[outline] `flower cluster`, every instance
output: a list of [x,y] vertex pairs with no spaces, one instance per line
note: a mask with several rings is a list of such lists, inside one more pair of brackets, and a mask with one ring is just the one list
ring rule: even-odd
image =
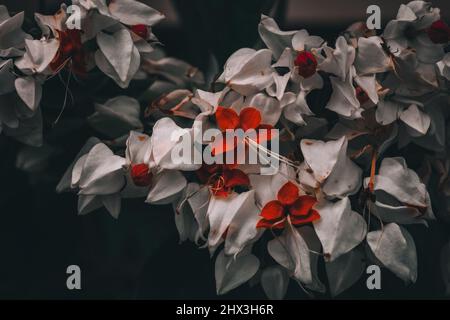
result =
[[[14,110],[0,112],[0,119],[5,128],[18,128],[37,113],[42,81],[65,67],[80,78],[95,66],[123,88],[142,70],[164,76],[166,80],[154,84],[156,94],[149,100],[143,116],[151,126],[143,126],[140,105],[134,98],[120,96],[98,105],[88,121],[98,131],[113,140],[89,139],[59,183],[57,191],[77,191],[79,214],[88,214],[103,206],[116,219],[120,215],[122,198],[143,198],[148,204],[169,204],[173,206],[175,221],[182,242],[188,240],[208,250],[214,261],[217,294],[224,294],[250,280],[260,284],[269,298],[283,299],[291,279],[309,294],[329,292],[334,297],[352,286],[370,263],[383,266],[407,283],[415,282],[418,276],[416,247],[407,225],[450,220],[450,164],[448,120],[450,80],[450,28],[441,20],[439,10],[427,2],[413,1],[400,7],[396,19],[389,22],[379,35],[361,23],[354,23],[331,44],[305,30],[282,31],[271,17],[263,15],[257,29],[265,48],[241,48],[228,58],[220,75],[209,77],[172,70],[192,70],[185,64],[170,58],[148,59],[154,50],[148,40],[155,40],[149,28],[163,17],[158,12],[134,1],[80,1],[85,28],[82,32],[65,29],[65,8],[52,17],[35,15],[44,35],[41,40],[33,40],[20,30],[21,14],[0,23],[0,80],[9,85],[0,87],[0,98],[11,94],[17,103],[7,105]],[[226,130],[279,129],[279,135],[239,140],[246,152],[274,139],[280,140],[279,152],[263,151],[281,162],[273,174],[261,174],[261,164],[247,164],[239,159],[231,163],[190,163],[177,161],[174,156],[186,137],[193,137],[199,130],[216,129],[214,155],[221,155],[235,149],[222,139]],[[16,34],[6,41],[1,30],[5,24],[14,25]],[[211,148],[211,140],[198,144],[192,139],[191,150]],[[31,117],[17,117],[24,102]],[[326,275],[318,273],[319,260],[325,264]],[[407,166],[417,158],[424,160],[413,169]],[[95,42],[94,49],[86,49],[89,42]]]
[[[156,76],[168,79],[176,78],[178,84],[188,81],[202,81],[202,75],[183,61],[166,57],[158,45],[158,40],[152,32],[152,27],[164,19],[164,15],[150,7],[134,0],[107,1],[103,0],[74,0],[69,8],[64,3],[55,15],[43,15],[35,12],[35,23],[38,28],[36,39],[22,30],[24,19],[24,11],[11,17],[6,7],[0,4],[0,82],[3,86],[0,90],[0,131],[28,145],[40,147],[43,143],[43,130],[42,111],[40,107],[44,83],[58,75],[66,87],[66,96],[70,89],[70,79],[83,83],[101,74],[106,78],[110,78],[122,89],[128,88],[132,80],[143,80]],[[128,129],[142,127],[139,117],[139,110],[133,114],[139,106],[133,98],[122,97],[107,102],[105,106],[98,106],[98,114],[92,116],[92,121],[103,127],[104,123],[99,123],[105,113],[112,117],[110,108],[119,108],[131,115],[126,120]],[[118,128],[107,128],[107,135]],[[68,74],[67,80],[62,79],[63,72]],[[73,22],[78,18],[79,27]],[[63,111],[67,102],[62,107]]]

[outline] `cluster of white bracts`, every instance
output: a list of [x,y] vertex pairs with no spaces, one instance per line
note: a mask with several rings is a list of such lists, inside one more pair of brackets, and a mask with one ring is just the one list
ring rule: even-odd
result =
[[[174,58],[166,58],[157,45],[157,39],[152,32],[152,27],[164,18],[163,14],[135,0],[108,1],[104,0],[72,1],[77,7],[76,16],[70,16],[73,12],[64,3],[58,12],[53,15],[35,14],[35,20],[41,31],[42,38],[34,39],[22,30],[24,15],[23,11],[10,18],[6,6],[0,5],[0,130],[26,144],[34,146],[42,145],[42,118],[39,106],[43,94],[42,87],[45,81],[60,73],[63,68],[70,71],[69,77],[77,77],[77,58],[82,60],[83,76],[87,77],[96,68],[122,88],[127,88],[133,79],[147,79],[147,74],[158,75],[182,83],[188,78],[192,81],[203,81],[199,72],[189,75],[187,71],[193,68],[187,64]],[[113,99],[105,108],[99,105],[97,109],[99,113],[111,118],[115,113],[125,111],[133,102],[130,98],[125,101],[126,106],[121,106],[121,99]],[[142,128],[141,123],[136,121],[134,114],[125,128]],[[79,18],[80,30],[72,28],[75,18]],[[96,114],[91,120],[97,123],[103,121]],[[76,50],[83,50],[82,57],[75,57]],[[115,123],[108,128],[114,131]],[[112,111],[117,106],[117,112]]]
[[[254,167],[240,167],[250,179],[249,191],[230,193],[228,197],[215,197],[206,186],[191,180],[186,172],[199,170],[200,166],[174,163],[171,155],[184,136],[193,134],[194,127],[182,128],[167,116],[154,123],[151,136],[143,133],[139,117],[139,105],[131,98],[119,97],[100,105],[90,121],[95,128],[114,139],[121,138],[124,132],[114,132],[120,124],[132,130],[126,141],[124,157],[114,154],[107,145],[96,139],[89,140],[59,184],[58,191],[74,189],[79,193],[78,211],[82,215],[104,206],[117,219],[122,198],[143,197],[150,204],[172,204],[181,241],[189,240],[208,248],[215,261],[217,293],[223,294],[250,280],[259,282],[269,298],[280,299],[285,295],[290,279],[295,280],[304,290],[322,292],[327,290],[318,274],[318,260],[324,258],[330,293],[337,296],[356,282],[369,262],[386,267],[407,283],[417,280],[417,256],[414,240],[403,225],[414,223],[427,224],[427,220],[434,219],[431,202],[444,198],[447,215],[449,209],[447,135],[446,125],[450,72],[449,54],[444,53],[445,44],[432,43],[426,30],[439,20],[439,10],[420,0],[401,6],[396,20],[390,21],[381,37],[354,25],[330,47],[321,37],[309,35],[305,30],[281,31],[272,17],[262,16],[258,31],[267,48],[257,50],[244,47],[231,55],[217,81],[224,88],[218,92],[193,91],[177,88],[164,96],[164,103],[175,107],[173,115],[202,122],[204,128],[216,127],[214,119],[217,106],[230,107],[238,113],[249,105],[260,111],[262,123],[282,128],[282,134],[289,134],[302,155],[296,162],[284,161],[275,175],[260,175]],[[317,202],[314,207],[321,219],[300,227],[289,224],[277,235],[256,227],[262,207],[277,197],[277,193],[288,180],[294,182],[305,193],[315,195]],[[128,83],[135,68],[134,59],[139,59],[140,46],[131,43],[133,54],[129,64],[115,58],[107,45],[129,37],[128,31],[121,27],[113,34],[97,33],[98,50],[96,61],[101,70],[122,85]],[[402,157],[384,155],[389,146],[401,148],[413,142],[434,154],[421,180]],[[333,91],[325,108],[334,112],[339,120],[332,123],[314,113],[306,97],[314,90],[323,90],[327,79]],[[273,258],[276,264],[263,264],[253,249],[264,235],[270,237],[265,252]],[[143,164],[149,172],[147,185],[138,187],[131,176],[134,164]],[[441,176],[439,191],[429,193],[427,187],[438,168]],[[282,149],[281,154],[286,160],[291,151]],[[413,37],[404,33],[416,30]],[[117,17],[117,13],[111,12],[109,17]],[[372,196],[362,197],[368,190]],[[364,199],[359,206],[357,197]],[[96,14],[104,14],[101,8]]]

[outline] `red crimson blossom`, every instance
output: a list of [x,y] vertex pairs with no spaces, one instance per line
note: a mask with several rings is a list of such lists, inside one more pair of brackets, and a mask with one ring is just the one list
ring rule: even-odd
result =
[[250,181],[248,177],[244,172],[239,169],[237,169],[237,165],[233,164],[232,165],[226,164],[218,164],[208,165],[204,164],[197,172],[197,176],[198,176],[202,183],[208,185],[213,195],[219,197],[226,197],[233,192],[236,187],[250,187]]
[[[271,140],[271,129],[274,128],[270,125],[261,123],[262,119],[260,111],[253,107],[247,107],[242,109],[239,114],[234,109],[218,106],[215,115],[217,125],[221,131],[241,129],[245,132],[252,129],[256,130],[267,129],[267,136],[262,136],[257,130],[256,133],[256,142],[259,143],[265,140]],[[238,143],[244,143],[244,141],[237,141],[236,138],[232,145],[227,145],[224,133],[219,139],[214,142],[213,154],[220,154],[235,149]]]

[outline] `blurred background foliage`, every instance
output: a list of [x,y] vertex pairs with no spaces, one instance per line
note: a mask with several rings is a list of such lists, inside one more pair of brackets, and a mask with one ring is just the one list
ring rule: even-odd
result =
[[[88,137],[97,134],[82,120],[93,111],[93,104],[123,93],[118,87],[107,84],[99,90],[90,84],[72,87],[77,102],[67,107],[62,121],[54,124],[63,100],[64,84],[57,77],[45,84],[42,108],[48,117],[45,126],[45,140],[49,142],[48,148],[54,148],[56,156],[44,161],[28,162],[30,175],[16,168],[17,155],[22,146],[1,134],[0,141],[0,298],[31,298],[35,299],[56,298],[110,298],[114,299],[151,298],[155,299],[174,298],[182,299],[215,298],[214,263],[206,250],[201,250],[191,243],[178,244],[178,235],[175,227],[172,208],[168,206],[151,206],[143,204],[141,199],[124,201],[120,218],[115,222],[104,208],[83,217],[77,216],[75,194],[55,194],[55,185]],[[370,3],[380,5],[384,22],[394,17],[401,1],[378,1],[292,0],[288,1],[266,0],[149,0],[143,1],[164,13],[168,19],[153,30],[164,45],[169,55],[185,60],[202,69],[207,68],[209,56],[213,54],[221,67],[229,55],[239,48],[259,46],[257,27],[261,13],[273,16],[284,29],[305,28],[331,42],[351,23],[365,19],[365,10]],[[351,289],[339,297],[344,298],[442,298],[444,290],[439,270],[439,251],[450,235],[448,226],[431,222],[429,230],[419,225],[409,228],[415,238],[419,261],[419,275],[417,283],[408,287],[386,270],[382,270],[382,291],[367,291],[364,277]],[[27,24],[31,26],[33,12],[54,13],[62,1],[43,0],[35,1],[0,0],[13,12],[25,10],[28,18]],[[72,264],[80,265],[82,272],[82,291],[70,291],[66,289],[66,267]],[[245,285],[220,298],[264,298],[261,287]],[[307,298],[301,289],[292,282],[286,298]],[[447,21],[450,13],[449,0],[433,1],[442,10]],[[131,87],[127,94],[139,93],[144,89],[138,85]]]

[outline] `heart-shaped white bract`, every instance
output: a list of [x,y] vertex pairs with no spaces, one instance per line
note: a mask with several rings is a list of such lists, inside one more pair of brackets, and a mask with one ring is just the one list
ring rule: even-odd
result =
[[313,284],[313,275],[311,265],[311,261],[310,252],[307,244],[297,229],[290,225],[289,227],[285,228],[282,235],[270,241],[267,248],[269,253],[275,261],[288,270],[290,276],[304,285],[308,286]]
[[[274,18],[262,14],[258,28],[260,45],[249,44],[230,55],[221,70],[213,54],[207,54],[201,69],[164,53],[151,28],[164,17],[161,13],[136,0],[73,0],[81,11],[82,33],[70,29],[72,16],[65,5],[54,15],[37,14],[35,18],[43,36],[36,40],[22,31],[23,12],[11,17],[4,6],[0,6],[0,130],[29,145],[41,145],[43,128],[40,100],[46,102],[44,81],[57,75],[65,84],[64,103],[79,100],[71,91],[79,85],[92,84],[95,110],[87,119],[98,138],[90,138],[56,187],[58,192],[72,190],[78,192],[78,212],[83,215],[103,207],[115,218],[119,216],[122,199],[137,198],[150,205],[168,205],[174,209],[174,219],[180,242],[191,241],[215,259],[216,294],[225,294],[246,282],[259,284],[269,299],[284,299],[291,279],[307,294],[322,293],[338,296],[358,282],[366,267],[372,263],[387,268],[406,283],[415,282],[418,276],[416,248],[412,237],[403,225],[428,223],[430,219],[448,220],[450,204],[448,141],[450,70],[450,57],[447,52],[450,29],[441,18],[439,9],[421,0],[401,5],[397,15],[378,36],[363,23],[354,23],[331,44],[305,30],[281,30]],[[210,149],[222,145],[225,128],[257,128],[257,139],[239,141],[242,153],[222,164]],[[19,168],[32,172],[44,166],[56,149],[47,142],[42,149],[23,148],[16,163]],[[442,249],[441,266],[444,283],[448,289],[448,247]],[[121,87],[116,97],[104,97],[112,83]],[[250,150],[258,150],[259,163],[249,163]],[[261,130],[278,130],[267,140]],[[80,63],[86,68],[75,68]]]
[[348,139],[344,136],[338,140],[325,142],[317,140],[305,139],[301,141],[301,148],[305,161],[304,165],[299,173],[300,179],[307,186],[314,189],[322,185],[322,190],[325,195],[330,198],[343,198],[356,192],[360,188],[362,180],[362,171],[347,155]]
[[[407,167],[405,159],[401,158],[384,158],[378,172],[374,180],[374,188],[377,200],[373,203],[369,203],[372,213],[384,221],[389,222],[394,222],[402,224],[421,223],[426,223],[425,219],[434,219],[434,215],[432,211],[430,197],[426,188],[416,173]],[[367,186],[370,178],[366,178],[363,185]]]
[[121,201],[120,192],[125,183],[124,169],[123,168],[126,162],[124,158],[117,156],[103,143],[98,143],[86,154],[80,157],[73,167],[72,174],[72,188],[79,188],[79,201],[78,208],[79,214],[86,214],[98,208],[103,204],[114,218],[118,218],[120,211],[120,205]]
[[364,240],[367,232],[367,225],[363,217],[359,214],[351,209],[350,201],[347,197],[334,203],[324,200],[315,205],[315,209],[320,213],[320,219],[313,223],[314,228],[322,244],[324,254],[326,255],[328,261],[333,261],[354,248]]

